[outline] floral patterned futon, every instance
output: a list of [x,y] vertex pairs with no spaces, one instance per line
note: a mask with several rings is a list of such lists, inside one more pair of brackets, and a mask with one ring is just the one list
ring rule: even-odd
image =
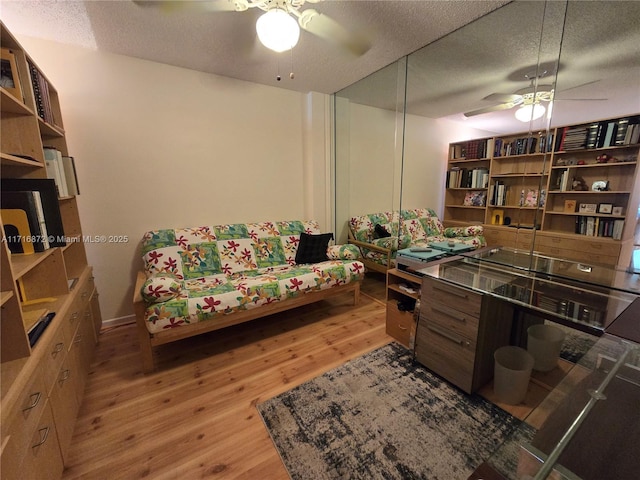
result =
[[238,311],[255,308],[309,292],[326,289],[360,280],[364,277],[364,265],[358,261],[359,251],[352,245],[331,245],[327,250],[328,260],[312,264],[295,264],[301,231],[313,235],[321,233],[317,221],[282,221],[157,230],[148,232],[143,236],[142,251],[146,280],[141,291],[146,304],[145,323],[150,333],[203,321],[215,321],[217,317]]
[[[391,258],[395,258],[397,250],[412,247],[426,247],[431,242],[453,241],[457,243],[463,243],[477,248],[487,245],[483,235],[483,225],[476,225],[445,228],[435,212],[430,208],[417,208],[354,216],[349,220],[349,227],[351,235],[355,240],[391,250]],[[382,265],[386,263],[387,256],[383,253],[362,247],[361,254],[366,259]],[[375,228],[376,224],[382,226],[391,236],[380,238],[376,235]],[[399,226],[403,225],[401,234],[398,238]],[[400,214],[403,219],[400,223]]]

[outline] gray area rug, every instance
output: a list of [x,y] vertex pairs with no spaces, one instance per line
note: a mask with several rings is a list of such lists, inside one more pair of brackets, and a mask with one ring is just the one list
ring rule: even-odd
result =
[[[447,480],[466,479],[482,462],[490,457],[511,434],[527,428],[522,422],[478,395],[467,395],[412,360],[411,352],[396,343],[392,343],[341,366],[259,405],[258,409],[292,479],[438,479]],[[513,460],[503,458],[500,463],[507,465]]]

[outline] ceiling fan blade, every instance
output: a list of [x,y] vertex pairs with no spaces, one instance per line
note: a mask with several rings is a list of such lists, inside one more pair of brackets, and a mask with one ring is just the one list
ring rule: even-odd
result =
[[493,93],[483,98],[483,100],[493,101],[499,103],[506,103],[518,101],[522,98],[520,94],[511,94]]
[[591,81],[581,84],[571,87],[564,89],[558,91],[559,93],[568,91],[579,88],[584,86],[591,85],[600,81],[602,81],[599,79]]
[[492,106],[479,109],[464,113],[464,117],[469,117],[478,115],[497,111],[506,110],[512,108],[518,104],[512,103],[503,103],[501,104]]
[[300,26],[305,30],[357,56],[361,56],[371,48],[371,42],[365,36],[355,32],[350,32],[336,21],[326,15],[320,13],[313,9],[307,9],[300,12],[299,21]]
[[159,9],[166,12],[183,11],[219,12],[228,11],[240,11],[247,9],[242,7],[242,2],[238,2],[234,0],[190,0],[186,1],[178,0],[131,0],[137,5],[145,8],[149,7]]

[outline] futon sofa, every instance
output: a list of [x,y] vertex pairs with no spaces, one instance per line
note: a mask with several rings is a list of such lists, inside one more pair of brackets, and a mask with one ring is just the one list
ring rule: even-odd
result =
[[395,259],[397,250],[414,247],[425,247],[434,242],[452,241],[456,243],[461,243],[478,248],[486,245],[482,225],[475,225],[445,228],[433,209],[427,208],[415,208],[369,214],[351,217],[349,221],[348,242],[360,248],[363,263],[368,269],[384,273],[395,266]]
[[142,242],[143,271],[139,272],[134,293],[134,306],[141,347],[144,372],[154,370],[153,347],[198,334],[219,329],[324,299],[330,296],[345,293],[353,294],[354,305],[358,303],[361,281],[364,275],[364,265],[358,260],[359,250],[351,245],[329,245],[333,235],[329,233],[321,234],[317,221],[288,221],[206,226],[189,228],[156,230],[145,233]]

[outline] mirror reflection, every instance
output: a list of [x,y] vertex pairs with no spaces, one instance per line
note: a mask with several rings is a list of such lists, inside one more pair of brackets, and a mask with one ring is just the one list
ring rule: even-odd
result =
[[[336,94],[335,114],[336,192],[336,230],[346,240],[349,221],[356,217],[390,210],[430,209],[445,229],[482,226],[484,242],[572,259],[628,266],[633,256],[638,198],[635,163],[639,149],[621,145],[609,157],[630,165],[561,169],[557,159],[590,165],[605,152],[582,145],[557,152],[558,133],[568,133],[559,127],[580,125],[586,128],[608,120],[636,122],[640,107],[640,60],[638,55],[640,6],[637,2],[513,2],[421,49],[402,60]],[[578,211],[581,204],[596,205],[595,219],[610,214],[597,212],[599,203],[623,208],[616,211],[625,231],[614,241],[608,236],[577,237],[575,224],[585,217]],[[591,188],[597,179],[617,187],[607,196],[593,197]],[[422,217],[418,234],[446,233],[429,231],[435,224]],[[398,247],[408,246],[401,233],[416,236],[401,225],[391,234],[399,234]],[[564,169],[571,194],[556,192]],[[584,194],[576,194],[572,183],[581,179],[588,184]],[[595,256],[584,251],[584,239],[592,243],[599,253]],[[449,185],[452,173],[464,176],[465,184]],[[475,232],[471,229],[460,232],[472,246]],[[575,202],[575,211],[565,211],[565,199]],[[372,218],[368,228],[375,228],[376,218]],[[406,79],[399,73],[406,67]]]

